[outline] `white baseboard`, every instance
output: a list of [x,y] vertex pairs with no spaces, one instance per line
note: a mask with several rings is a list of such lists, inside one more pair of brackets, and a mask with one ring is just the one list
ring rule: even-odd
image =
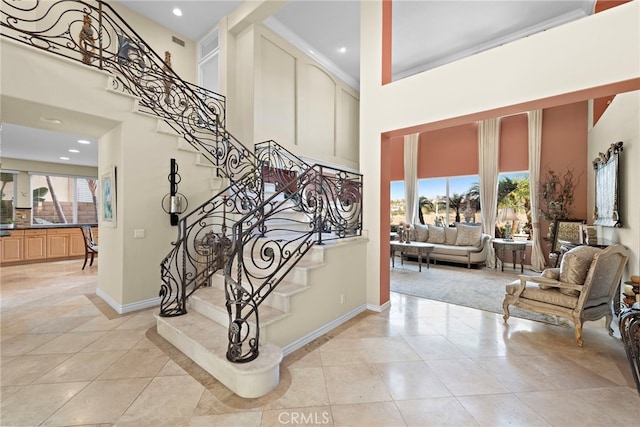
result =
[[385,303],[381,305],[367,304],[367,309],[370,310],[377,312],[382,312],[388,310],[391,306],[391,302],[390,300]]
[[363,304],[336,319],[289,344],[283,348],[283,355],[285,356],[292,353],[300,348],[332,330],[359,314],[363,312],[367,309],[367,305]]
[[118,303],[101,289],[97,288],[95,294],[101,298],[119,314],[124,314],[140,310],[158,306],[160,305],[161,299],[160,297],[157,297],[145,300],[127,304],[121,305]]

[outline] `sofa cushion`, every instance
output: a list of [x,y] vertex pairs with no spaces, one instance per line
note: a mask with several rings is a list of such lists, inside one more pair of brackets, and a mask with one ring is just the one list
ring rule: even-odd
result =
[[415,236],[414,237],[415,241],[420,242],[427,242],[428,238],[428,229],[427,225],[421,224],[415,224],[413,225],[415,232]]
[[[583,285],[589,269],[593,261],[593,257],[598,253],[602,251],[601,249],[589,246],[579,246],[572,249],[563,255],[560,267],[560,281],[575,284]],[[566,295],[578,296],[580,291],[569,289],[560,289],[560,291]]]
[[458,230],[454,227],[445,227],[445,243],[449,245],[455,245],[457,238],[457,234]]
[[481,227],[475,226],[471,226],[460,223],[456,224],[457,231],[457,238],[454,245],[461,246],[471,246],[480,247],[482,231]]
[[428,238],[427,242],[437,244],[441,244],[445,243],[445,231],[444,227],[430,226],[429,227]]

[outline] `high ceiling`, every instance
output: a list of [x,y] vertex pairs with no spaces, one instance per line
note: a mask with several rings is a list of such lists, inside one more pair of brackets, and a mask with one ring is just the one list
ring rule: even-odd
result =
[[[596,0],[567,0],[563,1],[543,0],[487,0],[435,1],[393,0],[393,79],[406,77],[591,14]],[[265,21],[266,25],[311,55],[352,86],[358,88],[360,49],[359,1],[350,0],[291,0]],[[117,2],[159,23],[185,38],[197,41],[207,34],[221,18],[227,15],[243,2],[238,0],[182,0],[178,1],[138,0],[121,0]],[[96,135],[82,134],[81,129],[66,127],[68,134],[36,132],[29,132],[30,127],[8,119],[5,114],[2,135],[1,156],[70,164],[97,165],[97,150],[92,161],[78,155],[68,156],[68,151],[78,138],[91,139]],[[179,18],[171,12],[177,5],[183,12]],[[51,129],[50,125],[36,122],[35,127]],[[61,156],[70,157],[70,160],[60,160]]]

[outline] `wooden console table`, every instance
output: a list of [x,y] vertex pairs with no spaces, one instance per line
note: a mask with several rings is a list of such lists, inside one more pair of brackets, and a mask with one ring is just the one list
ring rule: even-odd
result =
[[395,252],[400,251],[402,265],[404,260],[403,255],[414,255],[418,256],[419,266],[419,270],[421,273],[422,256],[426,256],[427,267],[429,270],[430,254],[434,249],[434,245],[432,244],[420,242],[412,242],[408,243],[397,241],[390,241],[390,252],[392,263],[392,267],[395,267]]
[[515,269],[517,257],[519,255],[521,269],[521,273],[523,273],[523,268],[526,250],[527,242],[501,239],[494,239],[492,243],[495,250],[495,268],[497,268],[497,261],[500,260],[501,266],[501,271],[504,271],[504,258],[505,250],[512,252],[513,268]]

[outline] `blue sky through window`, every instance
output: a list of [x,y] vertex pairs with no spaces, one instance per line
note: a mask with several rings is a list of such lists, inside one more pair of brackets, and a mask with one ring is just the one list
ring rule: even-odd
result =
[[[419,192],[420,196],[425,196],[431,198],[445,195],[446,182],[446,178],[436,178],[432,179],[419,179]],[[479,182],[479,178],[476,174],[470,176],[454,177],[450,177],[449,186],[449,192],[452,194],[456,193],[461,194],[465,194],[473,184]],[[404,200],[404,181],[393,181],[391,184],[391,200]],[[512,179],[517,178],[523,178],[529,175],[525,172],[515,172],[511,173],[501,173],[499,178],[508,177]]]

